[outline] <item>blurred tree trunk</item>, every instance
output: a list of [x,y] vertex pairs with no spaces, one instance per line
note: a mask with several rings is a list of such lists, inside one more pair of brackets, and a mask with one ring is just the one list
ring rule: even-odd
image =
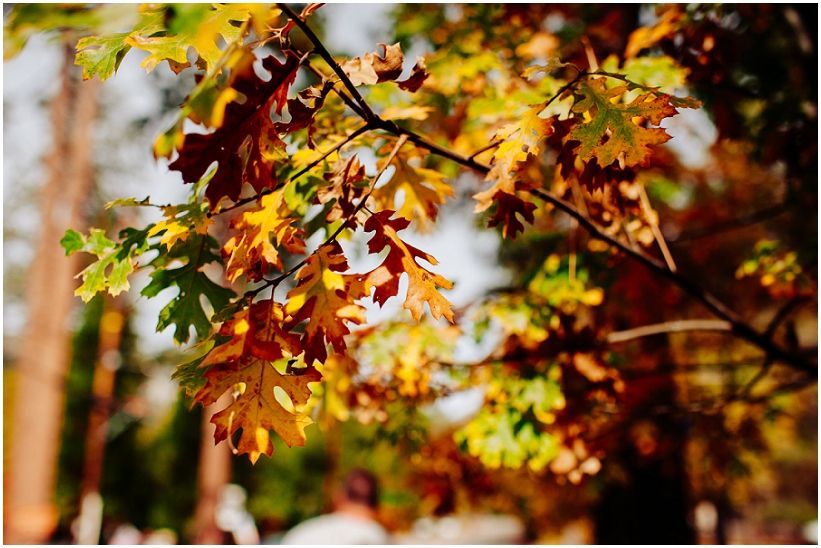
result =
[[329,513],[334,511],[335,507],[334,501],[336,492],[339,488],[340,467],[342,454],[342,423],[335,419],[331,418],[324,433],[325,437],[325,464],[322,487],[323,495],[323,501],[322,509],[323,513]]
[[121,359],[119,351],[125,319],[123,299],[105,295],[104,311],[100,323],[98,352],[95,366],[92,393],[92,406],[88,423],[85,446],[80,501],[81,499],[80,530],[76,539],[79,544],[95,544],[99,542],[102,519],[102,505],[88,502],[98,500],[99,496],[108,427],[108,420],[111,414],[117,369],[120,367]]
[[200,454],[198,472],[198,497],[195,511],[193,543],[204,545],[223,544],[224,533],[216,526],[215,515],[220,489],[230,482],[231,476],[232,452],[227,442],[214,445],[214,435],[215,426],[209,421],[215,412],[225,408],[233,402],[232,392],[228,391],[217,402],[204,409],[202,420]]
[[45,544],[57,524],[60,510],[53,503],[64,401],[65,381],[69,364],[71,334],[68,327],[69,314],[76,303],[73,293],[76,286],[74,276],[80,268],[79,257],[66,258],[59,242],[67,228],[83,225],[82,207],[93,181],[91,126],[96,116],[98,81],[81,84],[80,71],[74,65],[74,49],[65,44],[61,88],[52,103],[54,146],[48,162],[48,181],[42,190],[41,227],[35,256],[30,267],[27,290],[28,323],[23,338],[18,359],[10,461],[5,542]]

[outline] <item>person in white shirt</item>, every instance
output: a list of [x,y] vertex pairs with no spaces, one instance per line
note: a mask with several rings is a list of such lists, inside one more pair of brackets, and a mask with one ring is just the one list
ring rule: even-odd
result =
[[310,519],[291,529],[282,539],[282,544],[302,545],[311,544],[390,544],[390,535],[376,520],[379,496],[377,479],[365,470],[356,468],[349,473],[343,487],[336,494],[334,498],[335,512]]

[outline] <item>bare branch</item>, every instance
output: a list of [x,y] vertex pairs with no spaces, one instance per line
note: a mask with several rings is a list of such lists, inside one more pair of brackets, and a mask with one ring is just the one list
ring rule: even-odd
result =
[[677,268],[670,252],[668,248],[664,237],[660,229],[656,218],[653,211],[643,183],[639,179],[637,182],[640,194],[641,205],[645,218],[650,226],[656,241],[658,243],[669,269],[673,272],[677,272]]
[[798,296],[793,298],[782,307],[773,318],[768,325],[767,329],[764,334],[765,337],[771,338],[778,327],[789,314],[801,303],[807,299],[803,297]]
[[497,147],[505,141],[494,141],[487,145],[488,146],[483,147],[471,154],[469,158],[472,159],[486,151],[490,150]]
[[606,340],[608,344],[614,344],[654,335],[666,333],[674,333],[692,331],[717,331],[728,332],[733,330],[733,326],[729,321],[715,320],[679,320],[656,324],[643,326],[624,331],[614,332],[607,335]]

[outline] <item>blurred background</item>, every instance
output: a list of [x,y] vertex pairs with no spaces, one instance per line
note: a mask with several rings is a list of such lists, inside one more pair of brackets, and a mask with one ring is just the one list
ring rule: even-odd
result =
[[[187,194],[177,175],[153,159],[151,146],[195,84],[192,70],[175,76],[164,62],[146,76],[139,51],[131,51],[113,79],[82,82],[68,33],[32,34],[23,49],[3,65],[3,308],[4,500],[17,496],[22,508],[14,525],[30,543],[277,543],[285,531],[307,518],[332,510],[334,489],[354,465],[370,469],[381,483],[380,521],[404,543],[635,543],[635,529],[667,526],[670,542],[729,543],[817,543],[817,387],[813,385],[772,398],[767,404],[682,420],[635,405],[635,415],[603,462],[603,469],[577,482],[549,471],[484,467],[448,435],[431,435],[430,423],[458,423],[478,410],[483,394],[367,424],[351,421],[309,426],[306,447],[289,449],[276,437],[274,457],[255,464],[232,456],[226,443],[214,448],[209,408],[191,407],[170,377],[181,356],[169,332],[155,333],[156,317],[165,300],[137,298],[148,277],[134,276],[132,290],[116,299],[98,296],[85,306],[73,293],[83,258],[66,258],[58,242],[67,228],[116,230],[160,219],[142,211],[116,217],[102,205],[120,197],[151,198],[154,203],[181,203]],[[667,150],[692,172],[729,160],[728,138],[752,135],[762,142],[780,114],[770,111],[795,100],[768,82],[799,71],[806,109],[817,109],[817,11],[790,7],[774,12],[727,8],[714,25],[718,36],[759,34],[767,60],[787,67],[749,61],[721,83],[705,110],[683,113],[669,130],[675,137]],[[418,6],[330,4],[311,17],[333,54],[355,56],[375,50],[375,44],[402,41],[407,60],[434,50],[450,40],[435,33],[412,37],[414,21],[452,27],[471,14],[471,24],[501,17],[567,42],[588,35],[602,59],[638,26],[656,20],[651,7],[478,8],[478,14],[457,5]],[[469,187],[442,209],[440,227],[408,240],[441,260],[437,272],[456,283],[448,299],[462,307],[494,288],[517,283],[528,266],[528,247],[544,244],[520,239],[513,251],[500,251],[498,232],[483,230],[473,215]],[[664,365],[643,368],[642,389],[668,395],[736,387],[733,365],[750,366],[735,348],[704,334],[714,364],[686,377],[659,374]],[[683,178],[680,188],[659,184],[650,191],[664,217],[686,222],[678,213],[710,192],[724,199],[733,197],[733,183]],[[817,301],[813,295],[797,312],[787,333],[805,348],[817,346]],[[756,115],[727,123],[726,103],[753,78],[759,88]],[[809,49],[790,61],[779,57],[790,40]],[[783,153],[779,169],[790,170],[790,153],[812,155],[812,145]],[[782,230],[801,240],[797,227],[802,214],[794,211]],[[696,250],[715,259],[721,246],[693,248],[681,237],[682,252]],[[817,189],[783,198],[817,205]],[[817,248],[817,214],[801,245]],[[714,53],[747,57],[751,52],[720,44]],[[669,364],[688,351],[685,340],[665,354]],[[482,347],[466,345],[460,359],[481,359]],[[803,118],[818,143],[815,110]],[[746,314],[755,318],[760,299],[752,296]],[[817,149],[807,177],[817,182]],[[370,322],[398,311],[369,311]],[[630,306],[654,307],[645,296]],[[650,499],[642,493],[671,490]],[[645,500],[667,500],[661,508]]]

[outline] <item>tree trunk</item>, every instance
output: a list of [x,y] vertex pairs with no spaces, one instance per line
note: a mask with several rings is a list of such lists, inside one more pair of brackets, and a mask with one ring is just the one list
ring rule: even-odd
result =
[[204,545],[223,544],[224,533],[216,526],[215,513],[220,489],[230,482],[231,476],[232,453],[227,441],[215,445],[213,434],[216,427],[209,421],[215,412],[225,408],[233,402],[233,396],[229,390],[215,403],[204,409],[201,430],[200,460],[198,470],[198,498],[194,516],[195,526],[193,543]]
[[100,539],[100,529],[102,521],[102,501],[94,502],[99,500],[106,441],[115,385],[116,373],[121,361],[119,351],[125,319],[123,308],[123,300],[106,295],[104,310],[100,323],[98,353],[94,374],[92,392],[92,405],[87,430],[84,455],[81,496],[80,530],[76,539],[78,544],[97,544]]
[[94,81],[80,85],[80,74],[74,65],[74,50],[65,45],[61,89],[52,102],[54,148],[48,163],[49,178],[42,191],[41,230],[35,256],[30,268],[27,291],[29,319],[16,365],[16,385],[11,443],[5,542],[44,544],[57,526],[59,511],[54,502],[60,432],[64,407],[65,381],[70,360],[71,334],[67,325],[69,314],[76,304],[73,292],[76,286],[74,276],[80,268],[79,257],[66,258],[59,241],[67,229],[83,224],[82,206],[92,184],[93,175],[91,127],[96,114],[98,82]]

